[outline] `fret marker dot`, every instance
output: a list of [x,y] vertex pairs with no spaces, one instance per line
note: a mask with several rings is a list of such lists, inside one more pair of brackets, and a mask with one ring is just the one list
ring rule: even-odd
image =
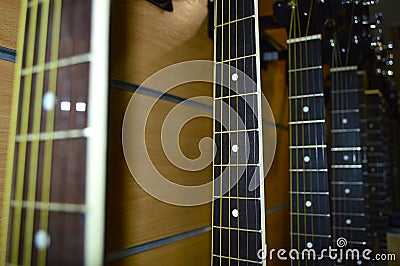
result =
[[239,213],[237,209],[233,209],[232,212],[232,216],[236,218],[237,218]]
[[86,110],[86,103],[82,102],[77,102],[75,106],[76,111],[79,112],[85,112]]
[[351,189],[347,188],[344,190],[345,194],[350,194],[350,190]]
[[342,263],[342,259],[340,258],[338,258],[337,261],[337,263],[340,263],[338,264]]
[[362,265],[362,261],[360,260],[358,260],[357,263],[357,265]]
[[348,225],[350,225],[352,221],[350,220],[352,219],[346,219],[345,223]]
[[343,160],[348,161],[349,160],[349,156],[348,155],[344,155],[343,158]]
[[239,146],[238,148],[238,144],[237,146],[236,144],[232,146],[232,151],[236,153],[237,151],[238,153]]
[[53,92],[46,92],[43,97],[43,103],[42,103],[44,110],[49,111],[54,109],[56,102],[56,98]]
[[312,206],[312,202],[310,201],[306,201],[305,206],[307,207],[311,207]]
[[38,230],[35,234],[34,238],[34,242],[37,249],[42,250],[47,249],[51,242],[50,237],[46,231],[42,230]]
[[304,162],[308,163],[309,161],[310,163],[310,157],[309,156],[305,156],[304,158]]
[[239,80],[238,79],[238,74],[236,73],[235,72],[232,76],[232,80],[235,81]]
[[71,103],[68,101],[63,101],[60,103],[60,107],[61,111],[70,111],[71,107]]
[[303,112],[306,113],[310,112],[309,111],[309,107],[308,106],[304,106],[303,108]]
[[347,118],[343,118],[342,120],[342,124],[347,124],[348,122]]
[[309,247],[309,249],[313,247],[313,244],[310,242],[309,241],[306,245],[308,249]]

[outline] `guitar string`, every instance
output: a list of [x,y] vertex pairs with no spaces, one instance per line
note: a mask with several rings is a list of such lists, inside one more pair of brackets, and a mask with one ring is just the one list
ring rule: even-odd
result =
[[[228,259],[229,265],[231,265],[231,220],[230,216],[231,208],[231,156],[231,133],[228,133],[228,145],[227,149],[228,161],[228,189],[229,187],[228,194],[228,210],[226,215],[228,216]],[[229,66],[228,73],[228,92],[229,96],[228,101],[228,126],[231,131],[231,98],[230,100],[231,94],[231,70]],[[227,24],[229,37],[228,44],[228,59],[231,59],[231,24]],[[232,0],[228,0],[228,16],[227,20],[230,21],[231,15],[231,4]],[[228,65],[230,66],[230,62]]]
[[[7,150],[7,155],[6,176],[4,184],[4,205],[2,209],[2,215],[3,219],[1,222],[1,232],[5,232],[1,236],[0,250],[3,252],[8,249],[9,244],[13,249],[19,245],[13,246],[13,242],[9,243],[12,239],[12,235],[8,235],[9,226],[16,227],[16,222],[10,216],[12,189],[15,180],[14,177],[14,168],[16,152],[17,149],[15,139],[18,121],[19,105],[21,90],[21,85],[22,81],[21,77],[21,73],[23,65],[23,54],[25,42],[26,27],[28,8],[28,4],[27,0],[21,1],[18,36],[17,49],[16,62],[13,86],[13,93],[11,109],[12,116],[10,118],[10,123],[9,138]],[[0,256],[4,265],[6,262],[7,254],[1,253]]]
[[[28,193],[27,198],[28,202],[34,202],[36,198],[39,156],[39,139],[31,141],[30,145],[31,147],[29,169],[29,174]],[[42,102],[44,79],[44,69],[36,74],[36,83],[34,89],[35,93],[34,98],[33,114],[32,129],[32,134],[40,134]],[[37,59],[38,65],[44,64],[45,62],[48,25],[49,3],[50,2],[46,1],[41,4],[39,35],[39,43]],[[35,208],[29,208],[26,210],[24,243],[24,264],[26,265],[31,264],[32,250],[32,242],[34,227]],[[38,7],[39,3],[37,3]]]
[[[51,139],[47,139],[44,144],[43,172],[42,185],[42,195],[41,202],[50,202],[50,190],[52,162],[53,140]],[[57,60],[59,56],[59,41],[61,21],[61,16],[62,0],[54,0],[52,28],[51,43],[51,50],[50,61]],[[54,68],[49,71],[49,79],[48,92],[56,96],[57,88],[57,75],[58,69]],[[49,216],[49,211],[45,209],[40,210],[39,228],[45,232],[48,230]],[[46,132],[53,132],[55,120],[54,121],[55,114],[55,110],[53,109],[46,112]],[[46,264],[47,249],[39,249],[37,261],[39,266]]]
[[[25,173],[26,169],[25,165],[27,150],[27,141],[21,141],[19,144],[18,150],[16,182],[15,197],[15,201],[22,201],[25,181]],[[27,134],[29,121],[29,110],[31,94],[32,75],[26,75],[21,89],[23,88],[21,119],[20,124],[20,134],[23,135]],[[25,67],[32,67],[34,56],[34,49],[36,29],[37,13],[37,0],[33,0],[32,3],[36,5],[31,6],[30,11],[28,35]],[[22,221],[22,207],[19,206],[14,209],[14,213],[12,233],[11,263],[18,264],[19,254],[19,247],[21,235],[20,233]]]
[[[239,172],[238,168],[240,167],[236,166],[236,196],[238,197],[236,200],[236,208],[238,212],[237,223],[237,257],[240,258],[240,237],[239,230],[241,211],[239,204],[239,175],[238,177]],[[237,61],[238,55],[238,22],[235,23],[236,29],[236,39],[235,43],[236,43],[235,66],[237,69],[238,65],[238,59]],[[236,130],[240,130],[239,129],[238,102],[239,100],[237,95],[235,98],[236,103],[235,107],[236,126]],[[235,0],[235,20],[239,19],[238,18],[238,6],[237,1],[239,1],[240,0]],[[239,132],[236,133],[236,145],[239,145]],[[236,154],[236,163],[239,164],[239,151],[240,153],[239,149]],[[235,86],[237,94],[239,94],[238,87],[238,83],[236,80],[235,85]]]

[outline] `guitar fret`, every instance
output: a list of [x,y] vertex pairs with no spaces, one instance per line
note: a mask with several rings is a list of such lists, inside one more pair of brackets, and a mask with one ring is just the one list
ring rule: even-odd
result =
[[338,212],[332,212],[332,214],[339,216],[355,216],[364,217],[365,215],[365,213],[356,213],[352,212],[348,213]]
[[357,71],[358,69],[358,67],[356,66],[348,66],[344,67],[336,67],[330,68],[330,72],[340,72],[353,71]]
[[214,166],[225,167],[233,166],[238,167],[243,166],[241,167],[254,166],[260,166],[260,164],[214,164]]
[[333,226],[333,229],[340,230],[344,230],[359,231],[366,231],[366,228],[362,227],[357,228],[355,227],[345,227]]
[[291,100],[294,99],[308,98],[315,97],[323,97],[324,95],[323,93],[320,93],[316,94],[307,94],[294,96],[290,96],[287,98]]
[[329,195],[329,192],[307,192],[293,191],[288,192],[291,194],[307,195]]
[[91,60],[91,56],[90,52],[85,54],[79,55],[67,58],[59,59],[61,60],[49,62],[43,65],[39,65],[31,67],[32,68],[22,69],[21,74],[23,76],[32,74],[57,68],[65,67],[78,64],[90,62]]
[[323,214],[307,213],[300,213],[290,212],[291,215],[300,216],[305,216],[320,217],[330,217],[330,214]]
[[332,197],[332,200],[343,201],[364,201],[364,198],[348,198],[336,197]]
[[257,129],[244,129],[240,130],[230,130],[215,132],[212,134],[216,135],[220,135],[222,133],[237,133],[252,132],[259,132],[259,130]]
[[242,94],[226,95],[228,96],[215,97],[214,103],[215,101],[216,100],[227,99],[237,97],[243,97],[248,96],[255,95],[259,94],[256,92],[251,92]]
[[335,152],[338,151],[360,151],[363,149],[360,147],[339,147],[335,148],[331,148],[331,151]]
[[249,54],[251,55],[247,55],[239,57],[227,59],[221,61],[217,61],[216,64],[216,65],[224,63],[226,63],[234,61],[238,61],[238,60],[250,58],[258,56],[255,54]]
[[303,146],[289,146],[289,149],[293,149],[306,148],[327,148],[327,145],[305,145]]
[[347,169],[351,168],[352,169],[356,168],[357,169],[362,168],[362,165],[331,165],[331,168],[334,169]]
[[289,125],[306,124],[322,123],[325,123],[325,120],[323,119],[321,120],[317,120],[301,121],[295,121],[289,122]]
[[322,39],[322,35],[320,34],[316,34],[318,35],[314,35],[303,37],[289,39],[287,40],[287,44],[297,43],[302,42],[314,40],[320,40]]
[[361,90],[359,89],[348,89],[344,90],[332,90],[331,93],[336,94],[346,93],[361,92]]
[[45,210],[57,212],[79,213],[85,213],[86,211],[86,206],[82,204],[57,203],[53,202],[37,202],[23,201],[19,201],[11,200],[11,207],[18,208],[34,209],[39,210]]
[[352,129],[333,129],[332,128],[331,133],[353,133],[360,132],[360,129],[359,128],[356,128]]
[[353,182],[337,181],[332,181],[332,184],[337,185],[362,185],[365,183],[363,182]]
[[229,257],[224,256],[216,254],[213,253],[213,256],[229,260],[234,260],[242,262],[245,262],[257,264],[262,264],[262,261],[255,261],[244,259]]
[[213,199],[228,199],[232,200],[230,199],[237,200],[260,200],[260,198],[248,197],[241,197],[225,196],[214,196],[216,195],[212,196],[215,198]]
[[214,28],[216,28],[231,24],[235,23],[249,19],[253,18],[257,18],[256,17],[255,15],[250,15],[252,16],[249,16],[238,19],[226,22],[225,23],[216,25]]
[[349,241],[346,243],[351,244],[360,245],[364,245],[363,246],[367,244],[367,242],[353,241]]
[[296,232],[290,232],[291,235],[303,236],[308,237],[313,237],[326,238],[330,238],[333,236],[329,235],[325,235],[313,234],[300,233]]
[[290,68],[289,73],[293,73],[298,72],[311,70],[322,69],[322,66],[318,65],[320,66],[315,66],[302,68],[296,69],[291,69]]
[[58,131],[41,133],[37,134],[17,135],[15,139],[16,142],[26,142],[35,141],[54,140],[69,139],[85,137],[89,137],[91,134],[90,135],[91,130],[90,128],[86,128],[84,129],[80,129],[64,131]]
[[352,113],[359,113],[359,109],[345,109],[341,110],[332,110],[331,113],[333,114],[337,114]]
[[328,172],[328,169],[289,169],[290,172]]
[[213,228],[228,230],[242,231],[247,232],[261,233],[263,231],[261,230],[247,229],[236,227],[225,227],[215,226],[214,224]]

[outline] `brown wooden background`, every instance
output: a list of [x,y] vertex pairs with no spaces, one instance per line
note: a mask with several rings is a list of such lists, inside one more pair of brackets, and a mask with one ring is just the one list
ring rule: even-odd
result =
[[[156,71],[175,63],[187,60],[213,58],[213,44],[207,35],[207,0],[174,0],[174,12],[170,13],[162,11],[145,0],[113,0],[111,11],[112,16],[111,31],[111,78],[134,84],[139,84]],[[211,204],[195,207],[179,207],[166,204],[151,197],[138,186],[130,174],[123,156],[121,142],[121,128],[124,112],[133,93],[110,87],[110,106],[109,127],[106,235],[106,255],[121,254],[121,250],[136,248],[164,238],[210,226],[211,222]],[[279,127],[277,131],[278,137],[276,156],[266,182],[267,239],[269,248],[289,247],[288,150],[288,130]],[[210,231],[111,262],[110,265],[209,265],[211,245]],[[149,119],[148,128],[149,134],[146,139],[151,157],[158,168],[170,179],[180,183],[195,182],[203,182],[211,179],[211,166],[194,174],[172,166],[162,153],[160,143],[160,130],[164,116],[177,104],[170,101],[163,100],[158,102]],[[268,69],[262,72],[263,81],[262,86],[272,108],[276,122],[281,125],[287,125],[287,102],[286,63],[282,61],[269,63]],[[0,191],[4,175],[4,169],[13,72],[13,63],[0,60]],[[191,158],[199,157],[198,140],[212,134],[212,123],[210,119],[194,119],[185,126],[180,135],[180,141],[184,154]],[[18,5],[15,0],[0,0],[0,45],[15,50],[18,19]],[[175,88],[169,93],[185,98],[202,95],[212,96],[212,86],[204,84],[192,84]],[[271,15],[273,0],[261,0],[259,9],[262,15]],[[284,31],[269,32],[284,45],[286,35]],[[138,165],[143,151],[137,151]],[[149,96],[141,96],[145,102],[151,100]],[[142,172],[146,174],[146,165],[142,165]],[[276,260],[268,265],[280,265]]]

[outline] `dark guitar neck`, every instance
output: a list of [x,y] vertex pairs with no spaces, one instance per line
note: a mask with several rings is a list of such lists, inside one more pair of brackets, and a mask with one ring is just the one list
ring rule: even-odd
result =
[[[331,245],[330,207],[327,158],[325,111],[322,74],[321,39],[320,34],[288,40],[289,50],[289,105],[290,147],[290,191],[291,205],[290,209],[291,223],[291,247],[298,250],[314,248],[317,253]],[[317,265],[330,265],[330,260],[326,258],[322,260],[293,260],[292,265],[306,265],[311,261]]]
[[250,1],[240,0],[215,0],[215,58],[216,64],[214,94],[214,140],[216,144],[216,155],[214,159],[214,179],[212,235],[212,265],[265,265],[264,252],[266,247],[265,240],[265,230],[264,193],[261,177],[263,171],[261,106],[259,106],[261,95],[259,56],[258,2],[254,0]]
[[[340,238],[346,238],[348,248],[366,249],[369,246],[368,235],[369,228],[368,223],[368,215],[366,211],[367,202],[365,176],[366,169],[365,138],[366,131],[365,124],[364,93],[364,78],[363,74],[358,72],[356,66],[331,68],[331,144],[331,159],[332,201],[333,241],[333,245],[336,246],[336,241]],[[357,265],[357,261],[342,261],[337,262],[338,265]],[[364,265],[366,262],[358,262]]]
[[377,90],[365,90],[366,112],[367,134],[367,141],[368,151],[367,149],[368,163],[367,167],[368,175],[368,201],[369,207],[368,209],[370,224],[369,238],[373,241],[372,246],[375,252],[386,252],[387,248],[386,239],[386,235],[388,223],[387,209],[388,205],[388,177],[385,162],[387,152],[386,149],[385,140],[383,136],[384,132],[383,108],[382,103],[382,94]]

